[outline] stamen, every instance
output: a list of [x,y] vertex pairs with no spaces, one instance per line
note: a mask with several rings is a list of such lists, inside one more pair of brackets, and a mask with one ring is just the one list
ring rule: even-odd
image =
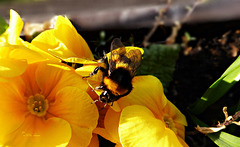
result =
[[177,129],[175,127],[175,123],[174,123],[172,118],[167,115],[165,115],[163,116],[163,120],[165,123],[166,127],[170,129],[176,134],[177,134]]
[[45,98],[43,95],[37,94],[34,96],[30,96],[28,99],[28,108],[31,113],[38,116],[44,116],[46,114],[48,107],[48,100],[46,99]]

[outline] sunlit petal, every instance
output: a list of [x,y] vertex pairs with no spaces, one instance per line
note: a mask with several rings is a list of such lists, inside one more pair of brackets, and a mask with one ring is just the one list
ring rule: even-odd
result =
[[58,43],[54,35],[54,30],[47,30],[41,33],[36,37],[32,40],[31,44],[32,44],[37,47],[41,49],[46,52],[48,52],[48,49],[53,49],[58,47],[59,45],[59,41]]
[[92,53],[84,39],[81,37],[68,19],[61,16],[58,16],[56,24],[55,29],[49,30],[43,32],[34,39],[31,43],[35,46],[45,51],[46,52],[51,51],[50,54],[52,54],[57,57],[64,58],[74,57],[85,58],[92,60],[94,59]]
[[43,91],[43,95],[48,96],[51,100],[56,94],[57,90],[61,89],[64,87],[69,86],[73,86],[81,88],[81,89],[86,91],[88,87],[88,85],[81,77],[76,74],[75,73],[73,69],[63,64],[40,64],[36,72],[36,78],[38,85],[41,89]]
[[26,46],[12,46],[14,47],[11,52],[10,51],[9,57],[13,59],[20,59],[18,60],[26,59],[28,61],[28,65],[29,64],[41,61],[45,61],[47,59],[43,57],[41,53],[40,55],[40,53],[25,47]]
[[58,118],[54,117],[46,120],[40,117],[32,116],[34,115],[29,115],[24,122],[16,131],[9,134],[5,139],[5,144],[11,146],[18,146],[33,147],[31,146],[40,147],[51,146],[66,145],[69,141],[71,137],[71,128],[68,122],[60,118]]
[[8,32],[8,42],[11,44],[18,44],[20,37],[19,37],[23,27],[23,22],[20,17],[18,13],[16,11],[12,10],[10,10],[10,16],[9,27],[6,32],[7,34]]
[[49,111],[50,114],[54,114],[54,116],[57,116],[63,118],[73,124],[78,124],[78,126],[92,130],[96,127],[97,123],[98,116],[98,112],[97,108],[95,104],[91,104],[92,100],[87,93],[78,88],[74,87],[66,87],[57,92],[56,96],[57,98],[54,103],[50,106]]
[[[93,55],[86,42],[82,37],[76,30],[74,27],[70,27],[68,22],[68,25],[65,24],[67,23],[63,23],[61,24],[57,24],[56,27],[55,35],[57,39],[60,43],[62,43],[71,51],[77,55],[74,57],[80,57],[90,59],[94,60]],[[59,16],[58,19],[60,18],[60,20],[62,16]],[[66,21],[70,21],[66,18],[65,17]],[[66,52],[65,52],[66,54],[68,53]],[[67,56],[70,57],[72,56]],[[58,20],[57,21],[58,23]]]
[[160,120],[155,118],[154,114],[147,108],[143,106],[137,105],[133,105],[124,108],[121,114],[120,120],[119,124],[120,124],[119,128],[120,138],[122,145],[125,146],[131,147],[132,146],[166,146],[171,147],[182,146],[178,140],[177,137],[174,132],[164,126],[166,125]]
[[58,17],[56,23],[56,27],[57,29],[60,25],[64,25],[63,24],[75,29],[71,22],[67,17],[59,16]]
[[0,42],[0,58],[8,58],[9,56],[9,54],[13,48],[12,45],[9,44],[5,42]]
[[10,59],[2,58],[4,59],[0,59],[0,76],[5,77],[14,77],[20,75],[26,70],[27,66],[27,61],[25,60],[18,60]]

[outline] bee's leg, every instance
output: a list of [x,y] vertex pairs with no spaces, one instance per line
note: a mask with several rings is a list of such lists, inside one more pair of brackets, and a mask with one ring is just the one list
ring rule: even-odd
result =
[[101,85],[96,87],[93,89],[96,90],[106,89],[106,86],[105,85]]
[[104,109],[107,105],[107,104],[106,102],[103,107]]
[[111,105],[112,107],[113,105],[113,101]]
[[90,74],[89,76],[84,76],[83,79],[91,77],[96,74],[97,74],[97,73],[100,68],[101,67],[96,67]]
[[96,74],[97,74],[97,73],[100,69],[103,73],[105,70],[105,68],[99,66],[97,67],[92,71],[94,72],[91,72],[89,76],[86,76],[82,77],[83,79],[91,77]]
[[101,100],[97,99],[92,102],[90,103],[92,104],[96,103],[96,102]]

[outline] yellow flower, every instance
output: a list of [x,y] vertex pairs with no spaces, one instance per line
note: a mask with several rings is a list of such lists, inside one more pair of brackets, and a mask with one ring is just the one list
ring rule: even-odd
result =
[[46,52],[53,54],[59,58],[66,58],[73,57],[84,58],[88,59],[93,60],[93,55],[87,44],[80,34],[79,34],[71,23],[68,18],[60,16],[58,16],[57,19],[56,24],[54,29],[44,31],[35,38],[31,41],[33,42],[30,43]]
[[20,76],[10,79],[8,83],[0,83],[0,95],[1,99],[0,104],[0,146],[67,146],[88,146],[90,142],[94,144],[96,140],[96,135],[92,140],[92,130],[96,127],[98,118],[98,112],[95,104],[91,104],[92,100],[86,91],[88,87],[87,83],[70,68],[61,64],[54,64],[43,62],[37,62],[39,63],[29,64],[25,72]]
[[118,104],[121,111],[117,112],[110,108],[107,110],[104,120],[104,128],[97,128],[93,131],[99,134],[120,146],[129,146],[127,147],[136,146],[187,146],[184,140],[185,134],[185,127],[187,124],[185,117],[170,101],[168,101],[163,92],[163,88],[161,82],[156,78],[152,76],[136,76],[133,80],[133,88],[132,92],[128,95],[118,100]]
[[24,41],[20,38],[20,34],[22,30],[23,24],[23,22],[20,17],[14,10],[10,10],[10,17],[9,26],[7,30],[0,36],[0,81],[2,82],[6,82],[6,78],[9,78],[21,75],[26,69],[28,64],[46,60],[49,58],[53,58],[57,61],[53,56],[48,55],[42,51],[35,47],[29,43]]

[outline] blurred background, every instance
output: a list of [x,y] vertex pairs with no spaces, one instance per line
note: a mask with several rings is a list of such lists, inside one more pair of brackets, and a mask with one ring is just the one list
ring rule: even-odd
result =
[[[165,25],[172,25],[174,21],[185,21],[185,23],[194,23],[211,22],[231,20],[238,20],[240,16],[239,10],[240,6],[240,0],[167,0],[97,0],[56,0],[0,0],[0,13],[2,17],[9,18],[9,9],[14,9],[23,17],[25,21],[34,22],[40,22],[45,21],[56,15],[66,15],[83,29],[86,30],[94,30],[122,28],[126,28],[128,29],[145,27],[149,28],[152,27],[156,16],[158,16],[160,11],[165,8],[169,8],[164,19]],[[190,16],[186,19],[183,19],[192,7],[196,7]]]

